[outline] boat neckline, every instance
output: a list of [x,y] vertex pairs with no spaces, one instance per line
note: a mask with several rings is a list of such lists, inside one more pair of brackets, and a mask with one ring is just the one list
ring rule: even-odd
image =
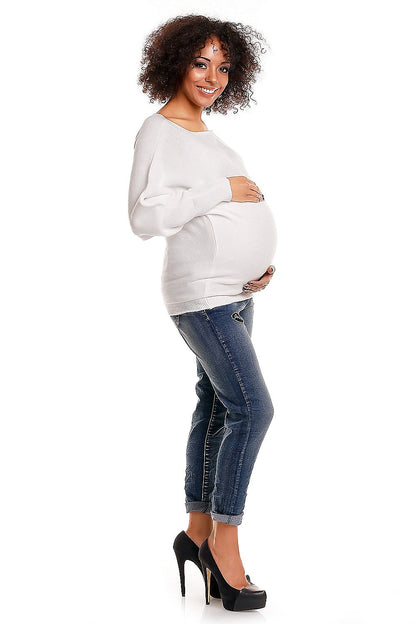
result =
[[187,132],[194,134],[206,134],[214,132],[210,129],[202,131],[195,131],[189,130],[165,117],[163,114],[157,112],[153,114],[163,117],[163,118],[169,123]]

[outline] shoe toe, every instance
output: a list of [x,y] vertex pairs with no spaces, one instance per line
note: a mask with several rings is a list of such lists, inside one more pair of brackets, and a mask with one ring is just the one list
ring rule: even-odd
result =
[[241,590],[244,593],[248,595],[256,594],[260,595],[265,593],[265,591],[261,589],[257,586],[255,584],[251,583],[251,584],[245,587]]
[[233,609],[235,611],[241,611],[246,610],[259,609],[265,607],[267,599],[266,591],[259,589],[256,585],[251,585],[244,588],[240,591],[240,595],[236,599]]

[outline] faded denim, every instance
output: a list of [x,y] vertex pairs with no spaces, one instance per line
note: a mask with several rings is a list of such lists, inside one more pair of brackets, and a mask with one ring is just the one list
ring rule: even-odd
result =
[[254,306],[253,296],[244,300],[203,310],[170,316],[183,339],[196,356],[198,380],[195,387],[198,399],[192,418],[186,450],[185,493],[185,507],[187,512],[198,511],[211,514],[212,519],[234,525],[241,525],[246,499],[248,486],[257,455],[274,413],[272,401],[264,380],[251,338],[252,333]]

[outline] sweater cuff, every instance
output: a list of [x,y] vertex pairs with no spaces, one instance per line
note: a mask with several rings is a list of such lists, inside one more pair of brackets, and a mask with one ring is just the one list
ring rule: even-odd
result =
[[193,199],[195,207],[201,215],[223,201],[231,202],[232,196],[232,191],[230,182],[227,177],[222,177],[208,188],[210,189],[205,188],[195,192]]
[[225,177],[225,181],[226,193],[226,197],[225,201],[231,201],[232,199],[232,191],[230,182],[228,177]]

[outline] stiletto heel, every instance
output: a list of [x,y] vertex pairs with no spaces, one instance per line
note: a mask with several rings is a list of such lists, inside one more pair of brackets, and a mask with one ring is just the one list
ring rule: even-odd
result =
[[224,578],[215,561],[209,547],[207,538],[201,545],[199,552],[199,557],[203,572],[205,583],[205,588],[206,604],[209,604],[209,588],[210,580],[216,580],[224,608],[231,611],[240,611],[263,608],[266,604],[267,596],[265,591],[260,589],[250,581],[246,574],[249,585],[240,589],[235,588],[228,584]]
[[184,598],[185,595],[185,573],[184,569],[185,559],[183,559],[180,552],[175,552],[176,557],[178,565],[179,573],[180,577],[181,593]]
[[212,577],[211,576],[211,571],[208,569],[206,569],[207,588],[206,594],[208,598],[208,604],[210,604],[210,589]]
[[211,575],[210,570],[209,570],[204,566],[202,566],[203,575],[204,579],[205,587],[205,595],[206,605],[210,604],[210,591]]
[[[199,557],[199,549],[196,543],[187,535],[185,531],[181,531],[176,537],[173,544],[173,548],[176,556],[179,571],[181,591],[182,596],[185,597],[185,561],[188,560],[193,561],[201,571],[205,581],[205,577]],[[220,598],[220,595],[217,583],[213,577],[210,581],[210,588],[209,592],[212,597],[216,598]]]

